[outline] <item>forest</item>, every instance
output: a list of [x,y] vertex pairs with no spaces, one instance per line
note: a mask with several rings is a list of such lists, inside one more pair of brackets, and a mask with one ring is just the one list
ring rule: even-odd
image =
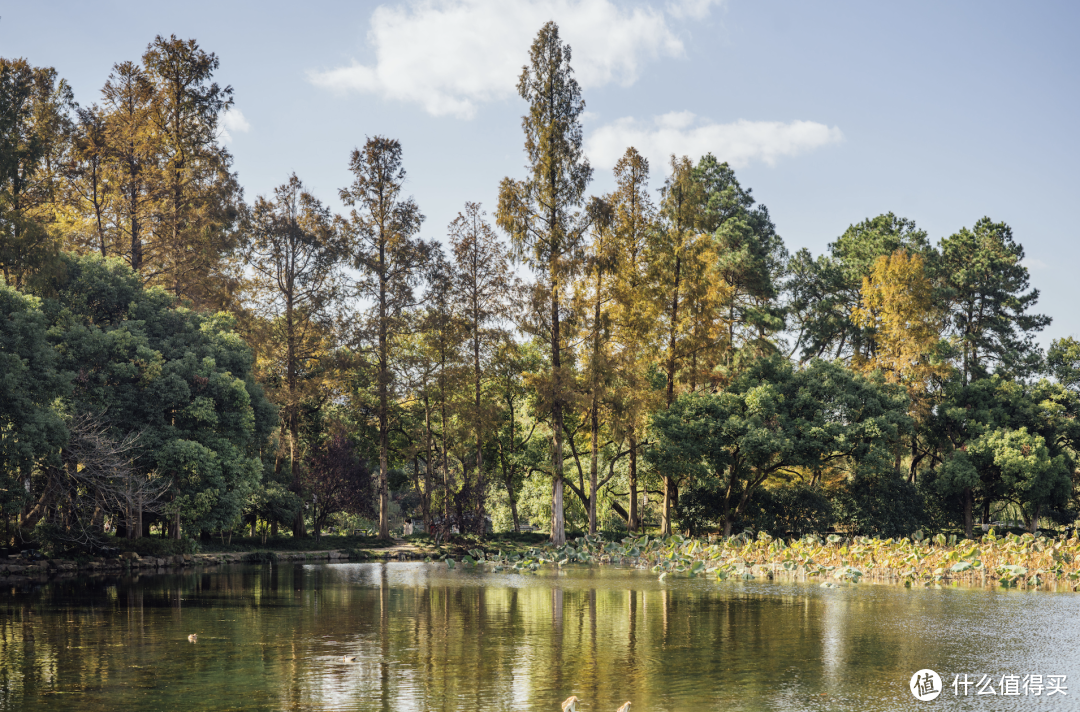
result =
[[335,197],[345,209],[339,215],[291,174],[271,194],[246,197],[222,136],[222,117],[233,104],[233,89],[215,82],[220,59],[193,40],[157,36],[140,59],[117,62],[99,93],[83,104],[55,69],[0,57],[0,504],[6,545],[30,542],[94,549],[113,539],[223,537],[236,533],[320,537],[328,528],[373,530],[384,540],[407,525],[432,533],[543,530],[560,546],[569,532],[740,533],[748,529],[787,537],[828,530],[896,538],[918,530],[966,535],[995,521],[1035,529],[1073,526],[1080,509],[1080,341],[1065,337],[1043,349],[1035,339],[1048,324],[1011,226],[984,216],[935,241],[910,218],[888,213],[855,221],[819,255],[787,249],[767,209],[718,156],[674,156],[655,167],[630,146],[614,168],[615,191],[592,196],[581,119],[586,106],[558,27],[550,22],[537,33],[516,86],[523,105],[524,168],[499,182],[497,205],[465,204],[449,226],[427,225],[419,201],[405,192],[407,152],[393,136],[369,136],[340,158],[352,176]]

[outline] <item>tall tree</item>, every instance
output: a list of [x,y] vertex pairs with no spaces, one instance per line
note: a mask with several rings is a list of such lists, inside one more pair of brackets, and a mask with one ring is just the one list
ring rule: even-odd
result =
[[924,411],[928,408],[927,395],[950,371],[948,363],[939,356],[943,313],[935,307],[933,287],[925,272],[923,259],[918,255],[910,255],[902,249],[891,255],[877,258],[869,276],[863,279],[860,305],[852,312],[856,324],[875,336],[866,355],[856,354],[852,366],[866,373],[880,368],[888,382],[902,384],[907,389],[914,411]]
[[146,284],[160,274],[157,250],[147,245],[157,211],[160,183],[158,171],[160,151],[160,138],[153,130],[150,120],[154,99],[154,86],[142,68],[130,61],[115,65],[102,91],[106,114],[105,133],[108,150],[108,163],[117,197],[113,221],[117,234],[116,242],[123,243],[121,255]]
[[[300,487],[303,456],[300,449],[301,405],[321,384],[312,377],[321,370],[316,366],[327,350],[327,334],[332,331],[332,322],[341,289],[341,266],[345,256],[344,247],[327,208],[306,190],[296,174],[276,189],[272,200],[260,196],[244,217],[244,230],[250,243],[245,262],[251,271],[252,299],[256,313],[267,323],[266,358],[281,377],[276,399],[281,409],[294,487]],[[294,525],[296,535],[303,534],[302,512]]]
[[389,467],[390,399],[394,380],[396,340],[406,328],[406,311],[418,302],[413,290],[420,281],[431,250],[431,246],[416,237],[424,218],[414,200],[402,196],[406,173],[402,165],[402,148],[397,140],[377,136],[367,140],[363,148],[352,151],[350,161],[353,183],[340,191],[341,200],[352,208],[346,226],[352,245],[355,266],[360,273],[355,285],[357,294],[365,305],[359,333],[372,355],[376,373],[379,467],[378,495],[380,537],[389,538]]
[[[426,279],[428,283],[423,319],[420,325],[424,360],[428,362],[434,377],[433,387],[423,391],[429,436],[433,436],[430,420],[431,410],[437,411],[439,417],[438,442],[437,451],[442,480],[442,525],[448,534],[453,516],[464,504],[458,494],[467,498],[472,489],[465,480],[455,481],[456,463],[451,466],[451,450],[456,440],[452,431],[457,409],[455,402],[461,384],[464,356],[462,349],[467,327],[457,299],[454,268],[437,245],[433,245],[428,259]],[[458,516],[460,531],[464,531],[464,522]],[[434,399],[435,403],[428,406],[429,399]]]
[[[701,183],[694,178],[693,165],[688,157],[678,158],[671,156],[672,174],[666,179],[662,194],[661,214],[664,221],[663,229],[657,230],[650,252],[650,263],[653,285],[665,307],[662,316],[665,331],[666,351],[665,360],[666,381],[665,400],[669,409],[675,401],[676,379],[682,358],[686,350],[685,341],[691,322],[688,317],[687,302],[703,287],[708,289],[708,280],[701,274],[699,254],[704,242],[698,229],[704,196]],[[671,534],[672,509],[677,505],[678,494],[676,474],[670,471],[662,473],[663,499],[661,514],[661,534]]]
[[850,226],[837,240],[829,245],[829,255],[813,260],[805,249],[796,254],[788,266],[790,276],[786,288],[789,293],[789,313],[798,332],[791,353],[801,351],[800,360],[804,362],[816,357],[842,358],[849,361],[856,352],[865,355],[872,346],[873,333],[851,318],[859,303],[863,278],[869,277],[877,259],[903,249],[912,255],[920,255],[924,261],[924,268],[932,281],[936,276],[936,254],[927,239],[925,231],[918,229],[914,221],[887,213]]
[[[455,290],[459,303],[458,309],[466,324],[466,334],[472,358],[472,405],[470,417],[475,443],[475,470],[478,490],[482,498],[485,491],[483,451],[486,430],[493,419],[490,407],[485,407],[482,394],[484,375],[493,347],[504,339],[505,332],[499,328],[500,322],[508,316],[510,292],[512,285],[509,254],[484,216],[479,204],[469,202],[450,225],[450,234],[455,263]],[[484,511],[478,513],[481,526],[484,520]]]
[[551,370],[547,398],[552,420],[552,502],[551,541],[557,544],[565,543],[565,522],[563,510],[563,413],[567,398],[567,376],[563,370],[562,352],[564,348],[561,321],[568,280],[575,271],[586,222],[579,211],[592,170],[584,155],[581,116],[585,105],[571,67],[571,48],[561,42],[558,26],[549,21],[540,30],[530,49],[529,63],[524,67],[517,86],[519,95],[529,103],[530,111],[522,120],[530,176],[522,182],[505,177],[500,187],[497,224],[510,234],[516,248],[540,278],[540,286],[548,291]]
[[587,407],[590,441],[590,485],[587,506],[589,533],[595,535],[597,524],[597,501],[601,409],[606,399],[611,379],[613,362],[610,351],[611,331],[611,278],[615,263],[615,241],[612,234],[614,211],[610,200],[594,198],[589,205],[593,237],[588,253],[585,279],[579,280],[577,300],[583,303],[581,310],[588,315],[583,319],[587,338],[582,340],[584,346],[588,401]]
[[[703,349],[706,373],[718,364],[726,378],[730,379],[740,363],[772,353],[776,349],[772,337],[784,327],[783,315],[778,303],[778,280],[788,259],[787,253],[765,206],[756,203],[750,190],[741,186],[729,164],[719,162],[710,154],[706,154],[694,168],[695,179],[701,183],[706,199],[700,217],[702,231],[712,235],[716,274],[722,280],[715,296],[716,314],[704,314],[705,323],[715,317],[721,325],[718,343],[695,343],[694,350]],[[693,368],[692,379],[709,377],[696,375]],[[709,350],[719,352],[709,358]]]
[[959,341],[962,354],[961,372],[965,383],[984,375],[993,367],[1021,377],[1028,376],[1039,367],[1039,356],[1033,341],[1034,333],[1051,323],[1050,317],[1027,312],[1038,300],[1039,290],[1029,288],[1029,272],[1023,264],[1024,252],[1022,245],[1014,242],[1011,228],[1006,223],[995,223],[985,216],[970,230],[966,228],[941,241],[942,271],[951,294],[950,326]]
[[215,54],[206,52],[193,40],[180,40],[174,35],[167,39],[159,35],[151,42],[142,58],[147,76],[154,86],[155,95],[148,118],[161,144],[160,163],[161,192],[160,215],[155,226],[160,251],[161,269],[166,272],[165,285],[176,294],[195,299],[198,304],[220,304],[222,295],[211,295],[222,286],[221,262],[234,245],[230,226],[236,215],[234,203],[240,189],[230,171],[231,157],[219,142],[221,116],[233,103],[231,86],[220,87],[212,78],[220,63]]
[[96,105],[86,108],[78,108],[72,157],[68,167],[65,183],[65,206],[69,213],[69,245],[79,252],[96,252],[103,257],[116,256],[119,248],[114,242],[115,232],[110,229],[109,218],[116,196],[108,176],[108,150],[106,114]]
[[610,198],[613,207],[612,246],[614,265],[610,287],[612,298],[611,310],[612,328],[618,378],[612,393],[614,422],[617,428],[625,432],[629,453],[627,473],[629,494],[627,525],[630,531],[636,531],[642,523],[638,497],[638,476],[639,446],[643,441],[648,411],[656,407],[656,394],[650,383],[650,370],[657,354],[659,332],[657,326],[660,304],[649,292],[649,245],[656,228],[656,211],[648,191],[649,162],[631,146],[614,166],[616,189]]
[[70,150],[72,127],[70,115],[74,107],[73,95],[66,81],[58,77],[54,68],[35,68],[22,59],[12,60],[0,58],[0,268],[8,282],[19,287],[26,276],[42,268],[57,252],[58,244],[52,229],[59,194],[62,170]]

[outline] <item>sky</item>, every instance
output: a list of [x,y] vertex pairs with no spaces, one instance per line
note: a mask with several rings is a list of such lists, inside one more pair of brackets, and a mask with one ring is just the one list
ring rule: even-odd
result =
[[349,184],[348,155],[371,135],[401,140],[410,192],[427,217],[422,235],[444,240],[448,224],[469,200],[493,210],[501,178],[526,176],[521,117],[527,107],[514,88],[535,33],[547,19],[558,22],[585,99],[585,147],[595,172],[589,192],[598,196],[612,189],[611,167],[629,144],[651,159],[653,188],[661,187],[669,155],[713,155],[732,164],[741,183],[767,206],[790,252],[806,247],[818,255],[850,225],[888,211],[914,220],[936,242],[985,216],[1010,224],[1041,296],[1037,310],[1054,318],[1039,342],[1080,333],[1075,267],[1080,261],[1075,206],[1080,205],[1080,90],[1079,3],[929,2],[882,3],[781,0],[410,0],[379,2],[211,2],[157,3],[105,0],[98,2],[12,2],[0,7],[0,55],[58,69],[84,106],[97,102],[114,63],[138,59],[157,34],[193,38],[221,59],[216,81],[234,88],[235,106],[223,125],[247,199],[268,194],[295,172],[316,196],[339,211],[338,190]]

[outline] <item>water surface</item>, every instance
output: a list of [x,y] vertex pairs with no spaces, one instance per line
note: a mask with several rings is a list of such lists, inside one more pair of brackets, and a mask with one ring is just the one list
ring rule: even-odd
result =
[[[83,579],[0,589],[0,710],[379,710],[409,712],[476,710],[558,711],[561,699],[578,694],[581,712],[610,712],[629,699],[634,712],[721,710],[894,710],[899,709],[1080,710],[1080,594],[952,588],[933,590],[864,584],[828,590],[813,584],[676,578],[659,582],[651,572],[583,567],[521,575],[447,569],[444,564],[390,563],[253,566],[107,580]],[[951,685],[956,674],[978,681],[986,675],[997,693],[1003,675],[1065,675],[1068,695],[980,695],[956,696]],[[912,673],[931,667],[942,676],[946,691],[934,702],[917,702],[907,688]]]

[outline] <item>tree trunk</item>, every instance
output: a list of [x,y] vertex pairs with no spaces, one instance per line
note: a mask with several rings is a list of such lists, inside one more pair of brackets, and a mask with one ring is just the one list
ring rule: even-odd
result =
[[378,340],[379,356],[378,395],[379,400],[378,413],[379,447],[379,536],[383,539],[389,539],[389,513],[388,464],[389,431],[388,412],[389,405],[388,388],[389,373],[388,362],[387,324],[388,320],[385,269],[385,239],[380,243],[380,267],[383,271],[380,277]]
[[963,489],[964,511],[964,516],[965,536],[969,539],[973,538],[973,490],[969,487]]
[[1037,531],[1041,510],[1041,504],[1035,506],[1034,511],[1029,521],[1028,526],[1029,531],[1033,534]]
[[552,274],[552,339],[551,343],[553,372],[552,437],[553,480],[552,487],[552,508],[550,541],[557,546],[565,545],[565,535],[563,465],[562,440],[563,428],[560,340],[559,303],[557,275]]
[[[681,274],[681,257],[676,255],[673,295],[671,306],[671,318],[667,370],[666,403],[669,410],[674,400],[674,386],[676,370],[676,353],[679,300],[679,290]],[[674,484],[670,475],[664,474],[662,478],[664,495],[661,513],[661,536],[667,536],[671,535],[671,510],[674,505],[673,496]]]
[[629,512],[627,520],[628,531],[632,532],[637,531],[641,524],[637,498],[638,490],[637,461],[637,444],[632,423],[628,432],[628,437],[630,450],[629,455]]

